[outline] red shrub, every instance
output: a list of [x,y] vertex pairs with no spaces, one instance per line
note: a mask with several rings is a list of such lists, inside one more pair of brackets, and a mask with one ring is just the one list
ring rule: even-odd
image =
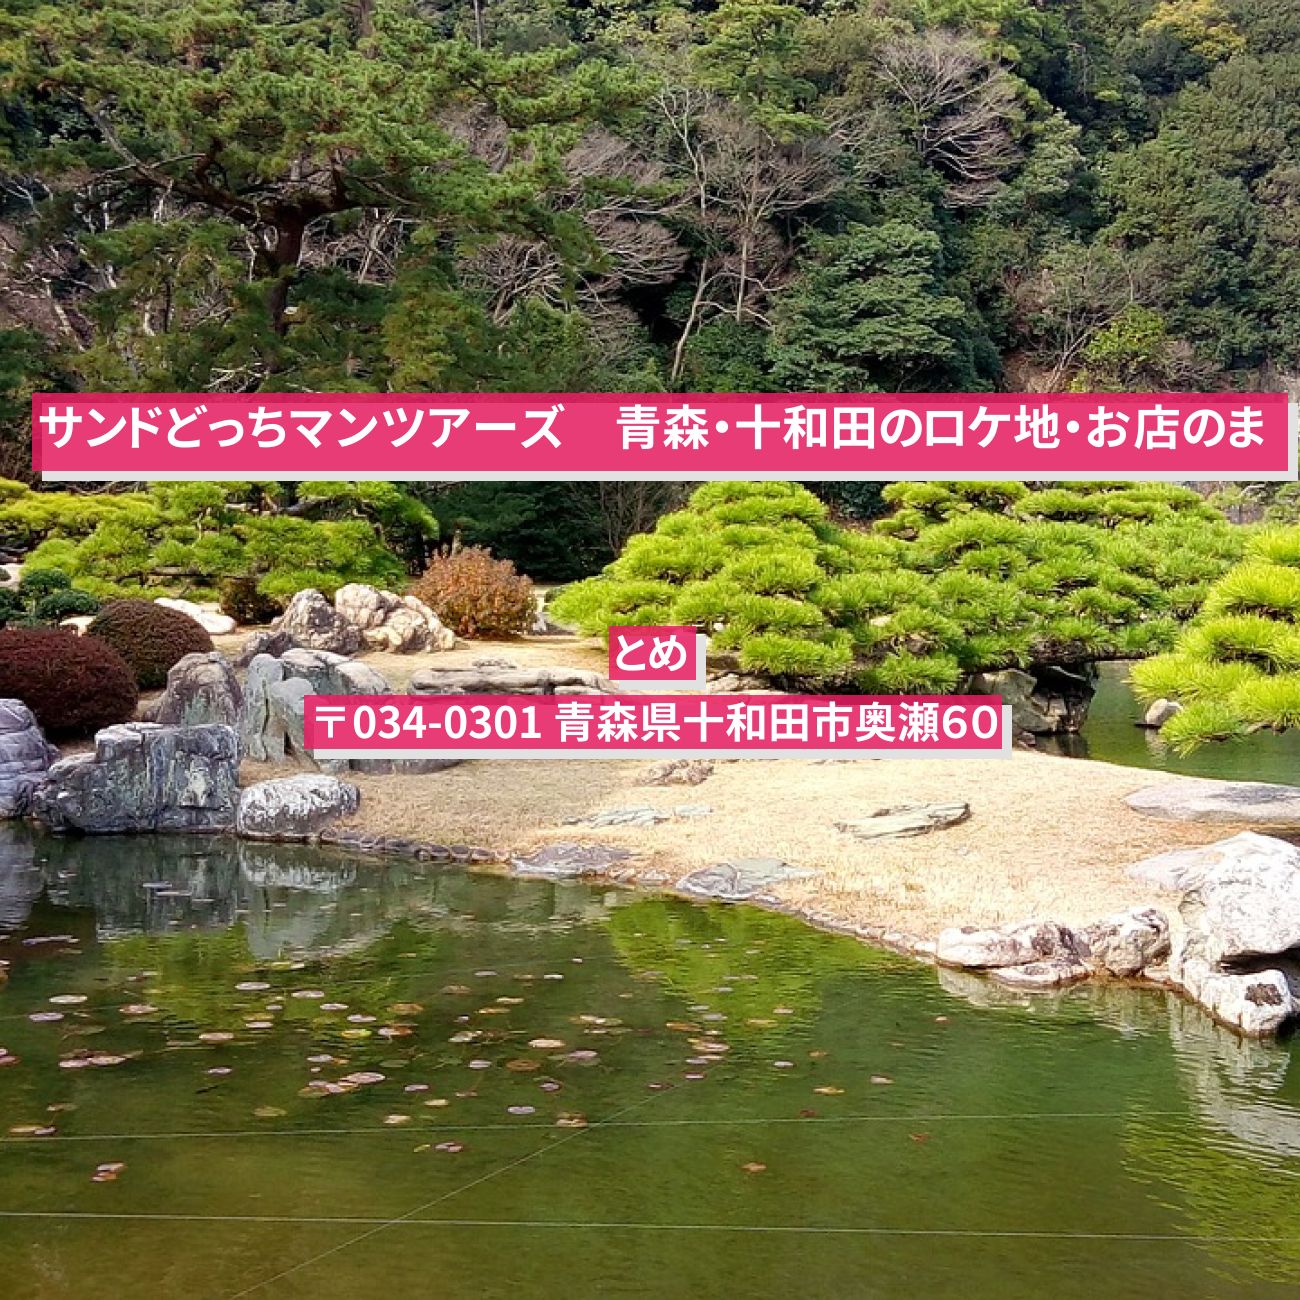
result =
[[435,556],[423,576],[411,585],[411,592],[430,607],[447,626],[460,636],[507,636],[528,631],[534,619],[536,604],[532,580],[517,573],[512,562],[493,558],[487,549],[470,547]]
[[103,642],[63,629],[13,629],[0,632],[0,698],[20,698],[31,710],[49,737],[66,738],[92,734],[103,727],[132,719],[139,698],[134,674],[119,654]]

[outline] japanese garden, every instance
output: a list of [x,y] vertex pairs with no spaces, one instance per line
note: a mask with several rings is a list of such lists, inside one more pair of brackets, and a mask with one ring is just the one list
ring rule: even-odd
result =
[[[1285,0],[178,0],[0,0],[0,1284],[15,1296],[285,1297],[870,1295],[1283,1297],[1300,1285],[1300,496],[1294,483],[988,481],[932,482],[42,482],[32,468],[31,396],[44,392],[205,393],[1287,393],[1300,395],[1300,14]],[[1009,705],[1014,744],[1006,757],[546,760],[313,756],[304,727],[309,695],[635,697],[607,674],[609,627],[691,627],[708,636],[707,695],[981,696]]]

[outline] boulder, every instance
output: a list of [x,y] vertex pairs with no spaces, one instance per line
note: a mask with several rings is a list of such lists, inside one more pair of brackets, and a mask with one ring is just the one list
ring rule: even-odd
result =
[[0,818],[10,818],[25,815],[34,791],[58,756],[58,751],[46,742],[43,732],[29,708],[20,699],[0,699]]
[[283,629],[267,629],[252,634],[244,642],[234,660],[236,668],[246,668],[257,655],[267,655],[277,659],[290,649],[296,648],[299,644],[290,631]]
[[773,887],[787,881],[805,879],[817,874],[813,870],[793,866],[780,859],[769,857],[751,857],[722,862],[692,872],[678,880],[675,887],[680,892],[694,897],[731,902],[745,901],[767,892]]
[[681,785],[696,786],[708,779],[714,771],[714,764],[710,761],[702,760],[678,759],[657,762],[648,769],[639,784],[653,786]]
[[1095,687],[1095,671],[1078,673],[1058,668],[1044,668],[1035,676],[1017,669],[977,673],[968,682],[969,693],[995,695],[1011,706],[1013,729],[1033,735],[1077,732],[1085,720]]
[[272,685],[282,682],[285,676],[284,666],[280,659],[267,654],[261,654],[254,657],[247,667],[239,730],[242,747],[248,757],[258,762],[277,761],[284,757],[282,738],[277,748],[275,732],[272,727],[269,692]]
[[394,594],[366,584],[350,583],[339,588],[335,593],[334,602],[335,611],[343,618],[362,631],[382,625],[399,601]]
[[203,606],[187,600],[159,597],[153,603],[182,612],[198,623],[212,636],[230,635],[237,630],[237,624],[235,620],[218,609]]
[[1121,978],[1134,977],[1150,966],[1163,962],[1170,953],[1169,923],[1164,913],[1154,908],[1130,910],[1113,915],[1086,928],[1081,936],[1087,946],[1090,964],[1096,969]]
[[280,761],[291,755],[304,758],[308,757],[305,745],[305,697],[316,692],[309,681],[299,677],[289,677],[268,686],[268,723],[265,735],[265,747],[270,756],[270,761]]
[[1178,908],[1185,927],[1182,942],[1184,955],[1194,955],[1212,964],[1235,963],[1276,956],[1300,947],[1300,849],[1284,841],[1257,835],[1240,835],[1220,846],[1220,860],[1201,874]]
[[1168,967],[1172,981],[1221,1023],[1237,1030],[1249,1037],[1272,1037],[1300,1014],[1300,979],[1292,969],[1270,968],[1241,972],[1224,969],[1188,953],[1181,943],[1176,945]]
[[232,727],[214,724],[174,727],[150,723],[126,723],[104,729],[96,735],[94,752],[61,759],[52,766],[33,797],[33,814],[53,829],[98,833],[178,831],[224,831],[233,827],[238,799],[238,738]]
[[877,810],[864,819],[836,823],[837,829],[863,841],[889,837],[900,838],[917,836],[958,824],[968,819],[970,815],[969,803],[955,802],[946,804],[907,805]]
[[466,668],[422,669],[411,676],[409,688],[411,694],[553,694],[587,692],[595,694],[617,693],[617,687],[608,679],[593,671],[560,667],[548,668],[500,667],[473,665]]
[[1144,815],[1165,820],[1246,824],[1277,829],[1300,830],[1300,787],[1269,783],[1183,778],[1145,787],[1127,796],[1125,801],[1130,808]]
[[320,774],[301,774],[257,783],[244,789],[240,796],[235,823],[237,832],[242,837],[261,840],[302,841],[316,838],[322,830],[339,819],[353,815],[359,806],[360,796],[356,786],[331,776]]
[[1147,728],[1160,729],[1164,724],[1183,710],[1183,706],[1177,702],[1162,698],[1154,701],[1145,712],[1141,725]]
[[315,694],[387,694],[390,690],[388,682],[378,671],[368,665],[339,654],[298,647],[285,652],[280,659],[286,678],[299,677],[309,682]]
[[1066,927],[1052,922],[1030,921],[1008,929],[967,927],[952,927],[941,931],[936,941],[935,958],[942,965],[974,969],[994,969],[1027,965],[1047,960],[1082,961],[1087,949],[1079,936]]
[[309,588],[295,594],[282,616],[273,624],[273,630],[285,631],[302,647],[346,655],[354,654],[362,645],[361,630],[339,613],[319,591]]
[[206,723],[217,723],[238,728],[242,714],[243,693],[231,664],[219,651],[187,654],[169,670],[166,691],[153,712],[153,720],[164,725],[190,726]]

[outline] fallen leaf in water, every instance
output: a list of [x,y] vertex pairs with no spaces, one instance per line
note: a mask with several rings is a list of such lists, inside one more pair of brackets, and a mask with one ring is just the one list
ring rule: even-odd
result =
[[246,981],[237,984],[235,987],[237,991],[244,992],[255,992],[268,990],[272,987],[269,983],[257,981]]
[[530,1105],[512,1105],[507,1108],[507,1113],[517,1116],[522,1116],[531,1115],[536,1113],[536,1108]]
[[213,1067],[207,1070],[206,1074],[210,1076],[222,1077],[230,1075],[233,1072],[231,1067],[219,1066],[221,1067]]
[[525,1001],[523,998],[510,996],[501,996],[496,999],[496,1003],[506,1006],[520,1005]]
[[745,1023],[750,1026],[763,1028],[772,1027],[778,1022],[769,1018],[748,1018]]
[[425,1106],[433,1108],[440,1108],[447,1107],[450,1103],[448,1099],[439,1097],[429,1099],[424,1102]]
[[566,1054],[565,1059],[573,1062],[582,1063],[588,1063],[596,1061],[599,1055],[595,1050],[589,1049],[577,1049]]
[[122,1055],[103,1053],[98,1053],[87,1058],[91,1066],[98,1067],[111,1067],[124,1063],[128,1058]]
[[873,1075],[870,1079],[870,1083],[878,1085],[887,1085],[892,1084],[893,1080],[887,1076],[879,1075]]
[[361,1013],[355,1013],[347,1016],[348,1023],[359,1024],[366,1024],[373,1023],[378,1019],[375,1016]]
[[348,1009],[348,1004],[336,1002],[323,1002],[319,1009],[326,1012],[340,1012]]
[[294,990],[290,995],[293,999],[308,1000],[320,1000],[325,998],[326,995],[323,990],[311,989]]
[[207,1043],[223,1043],[232,1041],[235,1036],[232,1032],[226,1031],[206,1031],[198,1035],[199,1041]]
[[400,1002],[391,1005],[388,1009],[391,1014],[398,1015],[417,1015],[423,1012],[424,1008],[421,1004],[412,1002]]
[[550,1093],[561,1091],[563,1086],[559,1081],[552,1079],[543,1079],[537,1084],[540,1090]]
[[750,1162],[740,1166],[744,1171],[750,1174],[755,1174],[765,1172],[767,1168],[765,1164],[757,1162]]
[[58,1131],[54,1126],[26,1124],[27,1125],[16,1125],[9,1128],[8,1132],[15,1136],[52,1136]]
[[344,1038],[352,1040],[369,1038],[372,1034],[372,1030],[365,1028],[352,1028],[340,1031],[340,1036]]
[[398,1126],[410,1123],[412,1118],[410,1115],[399,1113],[393,1113],[385,1116],[383,1121],[386,1126]]
[[263,1105],[254,1109],[253,1113],[257,1118],[270,1119],[284,1117],[287,1113],[284,1109],[269,1105]]
[[509,1071],[519,1073],[531,1072],[540,1068],[540,1062],[526,1058],[518,1058],[510,1060],[505,1063],[505,1068]]
[[468,1068],[475,1070],[482,1070],[491,1068],[493,1062],[483,1059],[475,1059],[468,1062]]
[[693,1022],[677,1021],[670,1021],[666,1023],[665,1027],[671,1030],[687,1032],[698,1032],[701,1026]]
[[274,1027],[274,1022],[267,1020],[247,1020],[244,1025],[250,1030],[267,1030]]
[[451,984],[443,987],[440,992],[447,995],[462,995],[470,993],[471,989],[468,986],[456,984]]
[[477,1014],[485,1016],[494,1015],[503,1015],[508,1014],[508,1008],[496,1006],[490,1006],[479,1009]]
[[383,1082],[386,1076],[382,1073],[371,1071],[360,1071],[344,1076],[341,1082],[349,1082],[359,1085],[368,1085]]
[[908,1135],[913,1142],[920,1143],[924,1143],[929,1141],[931,1136],[928,1132],[923,1133],[912,1133]]
[[583,1128],[588,1126],[588,1121],[585,1115],[578,1113],[561,1113],[557,1118],[555,1123],[557,1127],[572,1128]]
[[824,1085],[813,1089],[814,1092],[821,1095],[842,1095],[845,1091],[843,1088],[831,1085]]
[[436,1151],[448,1153],[459,1153],[466,1149],[463,1143],[453,1141],[438,1143],[434,1148]]
[[426,1083],[412,1083],[405,1086],[403,1091],[407,1093],[420,1093],[429,1091],[430,1086]]
[[0,1048],[0,1068],[11,1066],[18,1064],[20,1059],[19,1057]]
[[945,1015],[934,1016],[935,1023],[944,1024],[949,1023],[949,1017]]
[[398,1038],[411,1036],[413,1032],[413,1027],[408,1025],[392,1025],[381,1027],[377,1032],[379,1036],[388,1039]]
[[781,1069],[794,1069],[794,1062],[786,1060],[778,1060],[773,1062],[774,1068]]
[[141,1016],[153,1014],[160,1010],[156,1006],[145,1003],[126,1004],[119,1008],[119,1014],[126,1016]]
[[88,1000],[86,995],[74,994],[64,994],[50,997],[48,1000],[51,1004],[58,1005],[78,1005],[83,1004]]
[[38,1023],[51,1023],[61,1021],[65,1018],[64,1013],[56,1011],[45,1011],[30,1014],[28,1018],[30,1021]]
[[564,1048],[565,1044],[563,1040],[552,1038],[539,1037],[529,1040],[528,1046],[535,1049],[543,1050]]
[[808,1056],[812,1059],[822,1059],[828,1056],[828,1051],[819,1049],[817,1050],[810,1050]]

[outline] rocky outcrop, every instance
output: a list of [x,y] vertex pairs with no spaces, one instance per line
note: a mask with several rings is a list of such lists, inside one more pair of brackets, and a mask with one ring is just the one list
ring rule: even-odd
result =
[[26,815],[34,791],[58,756],[58,751],[46,742],[44,735],[33,714],[22,701],[15,699],[0,699],[0,819]]
[[235,824],[238,835],[249,839],[288,841],[304,841],[317,838],[324,829],[341,819],[353,815],[359,807],[360,795],[356,786],[325,774],[301,774],[260,782],[245,788],[240,795]]
[[187,726],[215,723],[238,728],[240,724],[243,693],[231,664],[219,651],[187,654],[169,670],[166,690],[153,712],[152,720],[164,725]]
[[1164,961],[1170,953],[1170,934],[1168,920],[1164,913],[1154,908],[1141,908],[1118,913],[1085,928],[1080,934],[1089,955],[1089,963],[1095,969],[1116,977],[1127,978],[1136,976],[1146,969]]
[[237,630],[236,620],[217,609],[208,608],[187,600],[161,597],[155,599],[155,603],[185,614],[199,624],[212,636],[229,635]]
[[289,650],[298,647],[298,643],[290,631],[282,628],[261,630],[252,634],[245,640],[233,661],[236,668],[247,668],[258,655],[266,655],[277,659]]
[[861,840],[914,837],[964,822],[970,815],[970,805],[961,801],[947,804],[907,805],[876,810],[863,819],[837,822],[836,828]]
[[730,902],[753,900],[766,894],[774,887],[788,881],[810,878],[816,874],[813,870],[793,866],[778,858],[752,857],[721,862],[692,872],[677,881],[676,890],[693,897]]
[[295,594],[284,613],[273,626],[273,630],[285,632],[301,647],[345,655],[351,655],[361,648],[363,641],[361,629],[337,612],[333,605],[317,590],[309,588]]
[[335,593],[334,607],[338,615],[360,630],[365,644],[372,649],[398,653],[409,653],[450,650],[456,645],[454,633],[445,627],[431,608],[413,595],[402,596],[364,584],[346,584]]
[[560,667],[531,668],[483,663],[464,668],[424,669],[412,675],[409,689],[412,694],[596,694],[617,693],[617,687],[608,679],[593,671]]
[[1088,951],[1078,935],[1067,927],[1049,921],[1030,921],[1007,929],[967,927],[954,927],[943,930],[936,941],[935,959],[942,965],[972,969],[1004,969],[1050,960],[1081,961]]
[[1034,735],[1078,732],[1085,720],[1095,690],[1096,670],[1086,669],[1076,672],[1058,668],[1042,668],[1033,675],[1014,668],[972,675],[967,685],[970,693],[1000,696],[1012,709],[1012,722],[1014,730]]
[[517,874],[548,879],[572,879],[603,874],[632,856],[628,850],[604,845],[582,845],[571,843],[559,843],[545,846],[531,853],[511,858],[511,865]]
[[1269,783],[1183,778],[1145,787],[1127,796],[1125,801],[1131,809],[1147,816],[1165,820],[1245,824],[1276,829],[1300,830],[1300,787]]
[[62,759],[53,765],[32,798],[33,814],[53,829],[95,833],[178,831],[224,831],[233,827],[238,799],[238,738],[231,727],[213,724],[189,727],[169,727],[151,723],[127,723],[103,729],[96,735],[94,752]]

